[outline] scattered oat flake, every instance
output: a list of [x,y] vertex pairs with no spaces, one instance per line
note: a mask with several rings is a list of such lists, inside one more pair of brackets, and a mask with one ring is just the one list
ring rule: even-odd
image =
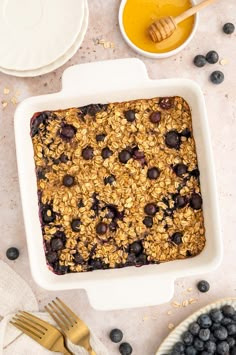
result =
[[192,292],[193,288],[188,288],[187,290],[188,292]]
[[149,317],[148,316],[144,316],[143,319],[143,321],[145,321],[149,319]]
[[1,104],[2,102],[2,107],[5,108],[7,107],[8,103],[7,101],[2,101]]
[[220,60],[220,65],[224,66],[224,65],[228,64],[228,60],[225,58],[224,58]]
[[188,300],[184,300],[182,303],[183,308],[184,307],[187,307],[189,305],[189,301]]
[[173,314],[172,313],[172,311],[170,310],[166,313],[169,315]]
[[178,302],[174,301],[172,304],[173,307],[177,308],[181,307],[181,304]]
[[17,103],[17,98],[16,97],[12,97],[11,100],[12,104],[16,105]]
[[3,91],[4,94],[7,95],[11,92],[10,91],[9,89],[5,87]]
[[189,300],[189,304],[192,304],[197,302],[197,299],[190,298]]
[[175,327],[173,323],[169,323],[168,326],[168,327],[170,330],[174,328]]

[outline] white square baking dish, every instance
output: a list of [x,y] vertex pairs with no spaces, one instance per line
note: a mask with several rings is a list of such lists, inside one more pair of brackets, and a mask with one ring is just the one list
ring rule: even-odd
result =
[[[122,59],[78,65],[68,68],[64,73],[62,79],[62,89],[59,93],[28,98],[18,105],[15,115],[15,135],[19,177],[24,218],[31,270],[34,279],[42,287],[49,290],[85,289],[93,307],[97,309],[105,310],[154,305],[169,301],[174,293],[174,279],[181,277],[208,272],[219,266],[222,256],[221,230],[220,225],[214,168],[206,110],[203,95],[198,85],[191,80],[179,79],[151,80],[148,76],[144,63],[137,59]],[[30,120],[33,114],[38,111],[62,109],[81,106],[93,103],[104,103],[144,98],[151,98],[156,96],[182,96],[189,104],[192,111],[193,129],[201,175],[201,185],[206,232],[206,245],[201,254],[193,258],[169,262],[158,265],[148,265],[140,268],[132,267],[110,270],[100,270],[84,273],[75,273],[63,275],[57,275],[48,269],[45,259],[42,235],[38,212],[38,199],[33,150],[30,133]]]

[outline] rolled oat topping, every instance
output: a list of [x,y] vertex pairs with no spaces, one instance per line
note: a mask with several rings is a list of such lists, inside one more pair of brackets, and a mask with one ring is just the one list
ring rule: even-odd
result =
[[139,266],[185,258],[196,255],[201,252],[205,244],[205,235],[197,158],[192,130],[191,113],[188,105],[182,97],[164,98],[142,99],[128,102],[91,105],[63,110],[36,113],[31,120],[31,132],[37,176],[40,215],[46,258],[50,268],[58,274],[121,267],[134,265]]

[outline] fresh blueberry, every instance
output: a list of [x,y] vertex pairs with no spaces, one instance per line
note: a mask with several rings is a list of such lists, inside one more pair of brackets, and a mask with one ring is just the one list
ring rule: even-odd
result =
[[180,177],[185,174],[187,173],[188,169],[188,168],[185,164],[181,163],[176,165],[173,167],[173,169],[176,175]]
[[210,330],[208,329],[200,329],[198,337],[199,337],[199,339],[205,342],[205,341],[209,340],[210,336]]
[[195,346],[188,346],[185,351],[185,354],[188,355],[197,355],[197,350],[193,347]]
[[143,223],[147,228],[151,228],[153,225],[153,218],[150,216],[145,216],[144,221],[143,219]]
[[236,340],[232,337],[228,337],[226,340],[229,345],[230,348],[234,347],[236,343]]
[[62,239],[57,237],[53,237],[51,240],[51,247],[53,251],[56,251],[61,250],[65,247],[64,246]]
[[58,256],[56,252],[54,251],[50,251],[46,254],[46,258],[49,264],[53,264],[58,260]]
[[204,349],[204,342],[198,338],[195,338],[194,341],[194,346],[197,351],[203,351]]
[[206,59],[208,63],[213,64],[217,63],[219,59],[219,56],[217,52],[213,50],[211,51],[209,51],[206,56]]
[[232,336],[232,335],[235,336],[236,334],[236,324],[229,324],[228,326],[227,324],[227,328],[226,326],[229,335]]
[[229,353],[229,344],[225,341],[223,341],[217,344],[217,354],[222,355],[228,355]]
[[195,65],[196,66],[200,68],[201,67],[205,66],[206,62],[207,64],[206,58],[202,55],[199,55],[195,56],[195,57],[193,61]]
[[232,324],[232,322],[233,322],[231,318],[227,317],[223,317],[222,322],[221,320],[221,325],[226,326],[230,324]]
[[210,328],[210,327],[212,324],[212,322],[208,314],[201,314],[198,318],[198,323],[202,329],[203,328],[206,329],[206,328]]
[[81,224],[81,220],[78,218],[74,219],[73,219],[71,223],[71,229],[75,232],[79,232]]
[[202,198],[199,194],[195,193],[194,192],[191,196],[190,201],[190,205],[193,209],[197,210],[201,209],[202,205]]
[[176,232],[172,235],[171,239],[174,244],[179,245],[182,243],[182,239],[183,235],[181,232]]
[[172,108],[174,103],[173,98],[169,97],[165,97],[161,99],[159,103],[160,107],[165,110],[165,109],[169,109]]
[[6,254],[7,258],[10,260],[16,260],[19,256],[19,250],[15,247],[11,247],[7,249]]
[[61,137],[65,139],[69,139],[69,140],[73,138],[75,135],[77,130],[76,129],[73,125],[69,125],[67,124],[63,126],[61,130]]
[[200,292],[204,293],[208,292],[210,288],[210,284],[205,280],[202,280],[198,282],[197,287]]
[[121,330],[119,329],[115,329],[111,330],[110,334],[110,338],[112,342],[117,343],[118,343],[122,340],[123,336],[123,334]]
[[91,160],[93,158],[94,154],[93,148],[90,146],[88,146],[82,150],[82,156],[84,160]]
[[119,154],[119,161],[122,163],[126,164],[132,157],[132,155],[130,151],[126,149],[122,150]]
[[150,216],[154,216],[158,211],[158,208],[156,204],[152,203],[149,203],[145,205],[144,210],[145,213]]
[[130,246],[130,252],[136,255],[139,255],[142,251],[143,248],[141,242],[135,241],[137,242],[133,242]]
[[151,168],[149,168],[147,172],[147,177],[151,180],[155,180],[160,176],[160,172],[159,168],[155,167]]
[[178,342],[173,346],[173,350],[178,352],[183,353],[185,351],[185,347],[184,343],[180,342]]
[[230,305],[224,305],[221,310],[222,310],[223,313],[225,317],[233,317],[236,313],[235,308]]
[[132,354],[133,349],[132,348],[130,344],[125,342],[121,344],[120,343],[119,350],[121,354],[122,355],[128,355]]
[[107,231],[107,224],[103,222],[99,222],[96,227],[96,230],[97,234],[102,235],[106,233]]
[[225,327],[221,326],[219,328],[214,331],[214,336],[217,337],[215,338],[219,340],[223,340],[227,339],[228,335],[227,329]]
[[194,322],[195,323],[191,323],[189,327],[189,330],[192,335],[197,336],[200,330],[200,327],[198,323]]
[[233,347],[231,350],[230,355],[236,355],[236,347]]
[[135,121],[136,117],[135,116],[135,111],[133,110],[127,110],[129,111],[125,111],[124,114],[125,117],[128,122],[132,122]]
[[211,73],[210,78],[211,82],[214,84],[221,84],[224,80],[224,74],[220,71],[215,71]]
[[231,34],[235,31],[235,27],[234,24],[230,23],[226,23],[223,27],[223,32],[226,34]]
[[165,136],[165,143],[167,146],[168,147],[174,149],[179,149],[180,143],[180,137],[177,131],[173,130],[168,132],[167,132]]
[[210,354],[214,354],[216,350],[216,342],[209,340],[205,343],[205,350]]
[[213,332],[221,327],[221,324],[220,323],[216,323],[214,322],[210,328],[212,332]]
[[73,186],[75,182],[75,178],[72,176],[68,174],[66,174],[63,178],[63,185],[67,187],[69,187]]
[[186,346],[192,345],[194,339],[193,336],[189,331],[185,331],[182,336],[182,340],[185,345],[188,345]]
[[102,149],[102,156],[104,160],[107,159],[113,155],[113,151],[108,147],[106,147]]
[[149,120],[153,123],[158,124],[160,122],[161,118],[161,112],[157,111],[158,112],[152,112],[150,116],[149,115]]
[[217,322],[220,323],[222,321],[223,317],[223,315],[220,309],[212,309],[210,312],[210,318],[211,318],[213,322]]
[[106,135],[104,134],[100,134],[96,135],[96,141],[99,142],[103,142],[105,139]]

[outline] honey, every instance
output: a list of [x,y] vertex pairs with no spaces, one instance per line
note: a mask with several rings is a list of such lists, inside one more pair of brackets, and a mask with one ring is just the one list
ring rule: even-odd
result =
[[154,43],[150,38],[147,30],[151,23],[164,16],[177,16],[192,6],[191,1],[189,0],[127,0],[124,8],[123,17],[123,22],[125,31],[130,40],[138,47],[143,50],[154,53],[163,53],[168,52],[177,48],[184,43],[191,33],[194,25],[194,16],[191,17],[178,24],[177,28],[171,37],[159,43]]

